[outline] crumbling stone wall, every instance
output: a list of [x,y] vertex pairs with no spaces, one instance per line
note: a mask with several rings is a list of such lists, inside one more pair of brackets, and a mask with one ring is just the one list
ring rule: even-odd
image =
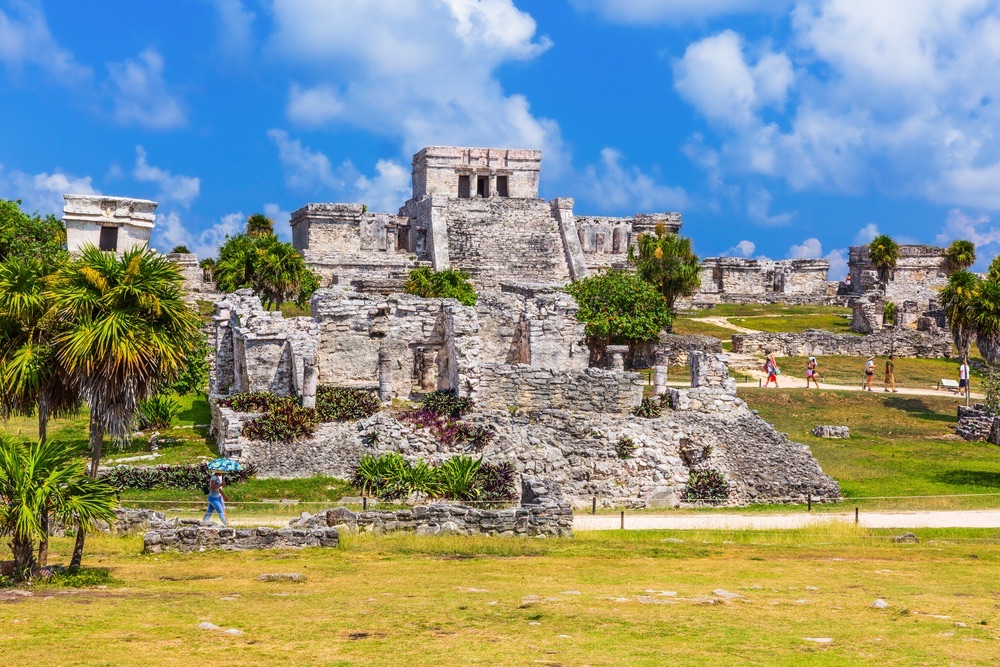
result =
[[380,534],[391,532],[413,532],[419,535],[485,535],[505,537],[572,537],[573,508],[564,498],[558,485],[547,480],[523,479],[520,508],[495,510],[473,508],[457,504],[432,504],[405,510],[388,511],[370,510],[354,512],[342,507],[319,512],[315,514],[303,513],[301,517],[290,521],[289,526],[294,529],[315,529],[334,526],[339,531],[352,533],[365,532]]
[[[884,298],[900,306],[906,301],[915,301],[920,310],[926,310],[938,291],[947,284],[948,266],[944,248],[924,245],[901,245],[896,267],[889,280],[882,288]],[[874,287],[876,271],[871,261],[868,246],[851,246],[849,253],[849,263],[852,289],[858,294]]]
[[336,528],[295,529],[289,528],[277,529],[268,527],[236,528],[214,526],[186,525],[178,528],[157,528],[144,533],[144,553],[156,554],[166,552],[196,552],[217,550],[232,551],[313,547],[336,547],[339,543],[339,534]]
[[836,283],[828,282],[829,264],[827,260],[811,259],[774,260],[728,257],[714,257],[703,260],[701,267],[701,287],[689,300],[698,306],[716,303],[755,303],[789,301],[800,303],[824,303],[836,301],[837,290]]
[[587,267],[591,271],[611,267],[622,267],[626,265],[629,249],[635,245],[638,235],[642,233],[654,233],[657,224],[663,224],[667,231],[675,234],[679,232],[682,225],[680,213],[672,212],[660,214],[638,214],[632,217],[576,216],[575,221],[580,245]]
[[733,352],[748,354],[765,354],[772,351],[779,356],[831,355],[836,356],[886,356],[891,353],[899,357],[936,358],[947,358],[951,356],[953,343],[950,334],[944,331],[930,332],[903,329],[899,330],[885,330],[865,336],[834,333],[816,330],[809,330],[803,333],[768,333],[732,334]]
[[721,340],[708,336],[661,333],[658,341],[642,342],[632,346],[633,355],[630,365],[634,368],[649,368],[655,366],[678,366],[689,364],[690,352],[699,351],[708,354],[722,354]]
[[997,432],[1000,427],[995,426],[1000,419],[989,412],[984,404],[976,403],[971,406],[958,405],[958,419],[955,428],[955,433],[967,441],[987,441],[1000,444],[1000,438]]
[[643,379],[638,373],[627,373],[591,368],[582,371],[564,372],[525,365],[485,364],[481,368],[479,403],[484,409],[502,409],[510,407],[527,410],[552,409],[569,409],[582,412],[627,413],[642,401]]

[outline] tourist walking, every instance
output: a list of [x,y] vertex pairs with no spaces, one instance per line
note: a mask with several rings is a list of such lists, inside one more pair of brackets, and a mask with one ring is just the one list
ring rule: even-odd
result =
[[969,367],[966,359],[963,361],[959,369],[959,385],[960,393],[967,393],[969,389]]
[[773,352],[770,352],[764,365],[764,369],[767,375],[767,380],[764,386],[768,387],[772,381],[777,389],[778,385],[777,377],[780,373],[780,369],[777,364]]
[[884,391],[896,393],[897,391],[894,382],[894,357],[891,353],[886,360],[885,370]]
[[817,372],[818,363],[815,356],[809,356],[806,367],[806,383],[807,388],[810,388],[810,381],[814,382],[817,389],[819,388],[818,381],[818,370]]
[[872,391],[872,384],[875,366],[874,361],[874,355],[868,357],[865,366],[864,375],[863,388],[870,392]]
[[218,472],[213,472],[208,485],[208,508],[202,522],[209,522],[213,511],[218,514],[223,524],[228,526],[228,522],[225,507],[225,498],[221,490],[224,485],[223,476]]

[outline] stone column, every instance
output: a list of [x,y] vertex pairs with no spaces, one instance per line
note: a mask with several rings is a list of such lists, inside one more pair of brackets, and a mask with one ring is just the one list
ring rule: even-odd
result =
[[307,408],[315,408],[319,373],[316,356],[313,355],[303,356],[303,375],[302,398],[302,407]]
[[378,359],[379,398],[383,403],[387,403],[391,402],[392,396],[392,365],[393,361],[390,353],[383,347],[379,350]]
[[625,355],[629,349],[627,345],[610,345],[606,347],[607,353],[611,355],[611,370],[616,371],[624,372],[625,368]]
[[653,367],[654,395],[658,396],[666,393],[667,371],[667,366],[661,365],[657,365]]

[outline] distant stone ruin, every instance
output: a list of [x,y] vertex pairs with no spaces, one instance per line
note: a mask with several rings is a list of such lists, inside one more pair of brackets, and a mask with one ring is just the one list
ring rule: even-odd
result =
[[63,218],[66,229],[67,248],[70,253],[78,253],[88,244],[103,250],[120,254],[134,247],[147,245],[155,222],[155,210],[158,203],[147,200],[99,195],[66,194]]

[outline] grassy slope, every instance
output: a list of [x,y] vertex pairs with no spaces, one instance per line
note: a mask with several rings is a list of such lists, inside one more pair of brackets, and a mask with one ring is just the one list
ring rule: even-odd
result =
[[[38,590],[34,596],[4,604],[0,651],[9,665],[228,665],[322,664],[331,665],[651,665],[832,665],[995,664],[997,615],[995,581],[1000,574],[1000,545],[947,536],[917,545],[892,544],[878,534],[837,527],[814,532],[766,533],[582,533],[570,541],[485,538],[347,537],[339,549],[274,552],[141,556],[139,539],[92,538],[87,562],[109,568],[120,583],[107,588],[72,591]],[[297,572],[309,576],[306,584],[264,583],[256,578],[266,572]],[[698,604],[720,588],[746,597],[728,604]],[[236,637],[196,629],[204,621],[246,633]],[[54,561],[68,560],[71,540],[53,540]],[[868,607],[879,596],[892,605],[884,611]],[[818,637],[833,638],[829,645],[805,640]],[[673,535],[686,540],[681,544],[663,542]]]
[[707,336],[721,339],[722,340],[729,340],[734,331],[711,323],[682,317],[679,317],[673,321],[673,333],[678,334],[690,334]]
[[[940,379],[958,380],[959,361],[945,359],[926,359],[898,358],[894,361],[894,375],[897,386],[927,389],[934,389]],[[819,356],[818,363],[822,382],[852,386],[861,386],[865,362],[865,357]],[[806,357],[778,357],[777,360],[783,374],[789,374],[801,378],[805,377]],[[877,357],[875,361],[876,365],[872,387],[881,391],[884,377],[885,357]],[[980,374],[973,369],[972,376],[973,390],[978,390]]]
[[851,309],[845,307],[777,304],[719,304],[712,308],[699,311],[686,312],[685,315],[693,317],[715,316],[730,317],[810,315],[851,315]]
[[[884,496],[1000,493],[1000,449],[988,443],[966,442],[953,434],[957,401],[953,398],[902,396],[878,393],[790,390],[741,389],[740,394],[760,415],[794,440],[809,445],[824,470],[839,482],[844,493],[849,496]],[[919,500],[916,505],[925,509],[956,506],[1000,506],[1000,495],[986,498],[954,501]],[[847,441],[815,438],[810,432],[818,424],[848,425],[852,436]]]
[[758,316],[729,319],[732,324],[762,332],[783,333],[800,333],[810,329],[817,329],[840,334],[851,334],[850,327],[850,319],[836,314],[807,314],[805,315],[771,316]]

